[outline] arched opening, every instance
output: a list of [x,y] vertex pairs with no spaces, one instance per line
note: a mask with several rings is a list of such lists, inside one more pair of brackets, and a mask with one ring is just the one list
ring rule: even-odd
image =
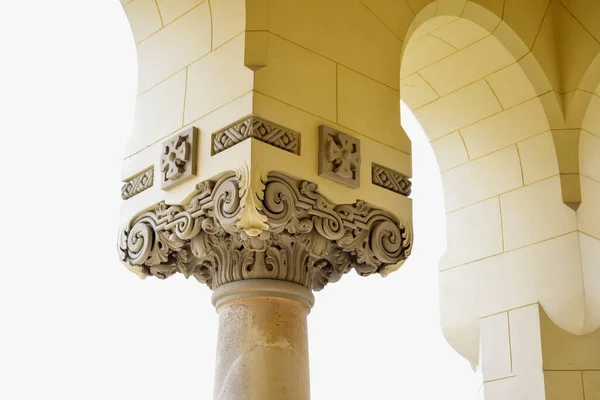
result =
[[593,81],[597,84],[592,92],[581,92],[590,99],[582,120],[579,141],[579,169],[581,188],[582,203],[577,213],[578,227],[580,231],[580,237],[582,260],[582,268],[586,284],[586,321],[582,330],[583,333],[589,333],[597,329],[600,324],[600,272],[599,264],[600,244],[600,212],[598,206],[600,202],[600,86],[600,75],[600,55],[589,69],[588,78],[593,75]]
[[[581,306],[583,301],[578,290],[581,284],[581,272],[570,268],[572,260],[578,258],[579,246],[575,213],[562,202],[560,174],[547,109],[555,104],[547,100],[548,80],[531,52],[501,19],[477,4],[468,2],[456,15],[445,15],[433,5],[425,8],[415,19],[406,40],[402,58],[400,87],[402,99],[419,121],[434,152],[441,173],[446,215],[447,250],[440,261],[440,304],[442,328],[448,342],[473,364],[480,362],[480,340],[486,317],[539,301],[554,321],[565,329],[577,330],[583,317],[565,311]],[[569,293],[558,293],[555,276],[562,277]],[[416,142],[415,133],[404,126],[412,140]]]

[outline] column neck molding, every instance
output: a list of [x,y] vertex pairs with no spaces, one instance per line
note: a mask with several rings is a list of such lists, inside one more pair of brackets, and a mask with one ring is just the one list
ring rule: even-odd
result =
[[[186,205],[168,205],[162,202],[153,209],[133,218],[121,231],[118,247],[120,257],[129,269],[141,276],[154,276],[163,279],[179,272],[187,277],[192,276],[214,290],[227,283],[251,279],[271,279],[292,282],[313,290],[321,290],[327,283],[337,281],[352,268],[363,276],[395,270],[409,255],[412,247],[412,231],[399,218],[386,211],[360,200],[352,204],[335,205],[319,193],[314,183],[298,180],[279,172],[271,172],[261,178],[258,187],[250,187],[250,180],[242,174],[229,172],[216,181],[207,181],[200,184],[196,193]],[[260,221],[260,224],[249,224],[247,220]]]
[[311,290],[303,286],[289,282],[271,279],[250,279],[246,280],[231,282],[221,286],[214,290],[212,296],[212,303],[218,311],[220,306],[232,301],[249,298],[282,298],[296,301],[302,303],[310,310],[315,302],[314,296]]

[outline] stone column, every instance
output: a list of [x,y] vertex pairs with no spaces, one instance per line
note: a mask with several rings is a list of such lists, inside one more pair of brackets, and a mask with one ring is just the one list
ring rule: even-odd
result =
[[[410,254],[412,243],[412,219],[410,142],[400,127],[398,82],[401,42],[361,2],[209,1],[200,2],[123,0],[137,45],[139,72],[138,98],[134,129],[124,160],[121,216],[122,228],[118,246],[121,261],[138,276],[165,279],[178,272],[210,287],[221,320],[214,394],[216,399],[309,399],[309,383],[306,318],[312,304],[312,291],[319,291],[353,269],[362,276],[394,272]],[[320,15],[318,26],[305,23]]]
[[213,302],[220,316],[214,392],[214,399],[222,400],[255,399],[305,400],[310,398],[307,326],[307,316],[314,302],[314,298],[310,290],[298,284],[274,280],[259,279],[227,283],[213,292]]
[[163,202],[131,219],[122,229],[118,247],[121,259],[130,269],[143,277],[152,276],[164,279],[178,272],[191,276],[213,289],[213,302],[220,316],[219,337],[214,399],[309,399],[309,375],[306,318],[314,300],[311,290],[322,290],[329,282],[335,282],[352,269],[363,275],[393,271],[408,257],[412,245],[411,232],[400,218],[371,204],[359,200],[352,204],[334,204],[320,194],[315,184],[277,172],[270,172],[258,181],[258,187],[253,186],[250,173],[240,174],[229,172],[216,181],[206,181],[199,184],[194,195],[184,205],[168,205]]

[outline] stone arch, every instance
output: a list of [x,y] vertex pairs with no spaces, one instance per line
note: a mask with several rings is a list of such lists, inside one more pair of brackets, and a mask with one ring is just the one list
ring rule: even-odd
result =
[[[425,6],[415,18],[406,36],[401,63],[401,96],[421,123],[436,154],[442,175],[447,215],[448,249],[440,263],[440,294],[443,331],[450,344],[473,363],[478,360],[481,321],[489,316],[539,302],[553,321],[565,331],[582,335],[598,327],[598,322],[590,323],[586,311],[588,300],[585,293],[584,269],[572,266],[581,266],[580,239],[575,211],[567,206],[554,129],[564,125],[563,109],[554,89],[552,76],[532,50],[535,41],[528,43],[499,16],[473,1],[440,1]],[[538,37],[546,34],[542,18],[539,24]]]
[[[582,268],[586,276],[587,316],[584,330],[587,334],[597,328],[600,317],[600,257],[600,213],[598,207],[600,203],[600,66],[600,55],[595,60],[590,67],[578,91],[582,101],[586,106],[581,114],[581,126],[578,147],[577,161],[578,171],[580,176],[582,203],[577,212],[577,218],[581,243],[582,261]],[[586,90],[588,85],[594,82],[595,86],[591,92]]]

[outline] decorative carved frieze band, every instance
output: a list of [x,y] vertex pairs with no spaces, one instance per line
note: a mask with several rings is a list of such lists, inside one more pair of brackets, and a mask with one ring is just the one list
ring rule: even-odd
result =
[[122,188],[121,195],[122,199],[125,200],[130,198],[153,186],[154,180],[154,167],[139,174],[132,178],[128,181],[126,181]]
[[196,149],[197,137],[197,128],[192,127],[170,138],[163,142],[160,161],[161,179],[161,188],[166,189],[182,182],[188,179],[195,174],[197,159],[197,153]]
[[344,133],[335,130],[327,126],[320,126],[319,141],[320,145],[319,152],[319,175],[352,188],[358,188],[360,185],[360,167],[361,163],[360,150],[360,141],[353,137]]
[[[328,282],[334,282],[351,269],[355,269],[360,275],[390,272],[409,256],[412,246],[412,231],[393,215],[362,201],[352,204],[334,205],[319,193],[315,184],[294,179],[281,173],[273,172],[267,175],[257,204],[242,202],[239,195],[248,191],[245,180],[240,174],[229,173],[216,182],[208,181],[198,185],[198,191],[186,206],[160,204],[130,221],[121,232],[118,248],[121,260],[133,271],[142,276],[152,275],[164,279],[177,272],[193,277],[214,289],[226,283],[247,279],[277,279],[296,283],[320,291]],[[251,236],[238,224],[244,208],[252,207],[264,217],[266,229]]]
[[213,155],[225,150],[249,138],[253,138],[294,154],[299,154],[300,150],[300,134],[253,116],[241,121],[236,123],[213,135],[213,144],[212,153]]
[[372,168],[372,183],[376,185],[408,197],[411,193],[412,183],[407,177],[400,173],[373,163]]

